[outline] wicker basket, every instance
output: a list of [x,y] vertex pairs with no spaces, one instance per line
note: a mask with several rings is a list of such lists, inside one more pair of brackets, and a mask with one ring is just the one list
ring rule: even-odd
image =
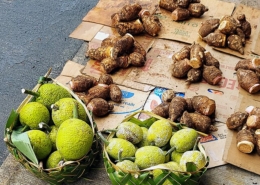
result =
[[[13,130],[15,130],[16,126],[20,124],[18,118],[20,109],[26,104],[31,101],[33,101],[33,97],[29,94],[20,105],[16,111],[12,111],[6,124],[5,135],[5,139],[7,147],[10,152],[15,158],[19,162],[28,170],[40,179],[44,180],[51,184],[60,184],[68,182],[72,182],[76,181],[85,176],[92,166],[94,166],[100,156],[101,148],[99,137],[97,137],[97,127],[91,115],[86,108],[86,107],[78,97],[66,87],[59,83],[53,80],[53,82],[67,89],[75,99],[81,103],[84,107],[86,111],[91,126],[94,133],[94,137],[92,146],[89,152],[85,156],[78,160],[74,161],[67,161],[62,164],[57,168],[47,169],[43,168],[42,164],[35,164],[24,155],[11,141],[11,135]],[[37,84],[33,90],[33,91],[37,91],[41,84]]]
[[[198,146],[199,150],[203,153],[207,160],[207,164],[203,168],[198,171],[190,172],[185,172],[173,171],[167,168],[163,165],[159,165],[138,171],[126,171],[121,169],[115,165],[114,160],[110,158],[106,150],[106,147],[104,146],[103,154],[104,164],[110,180],[113,185],[163,185],[167,179],[167,185],[170,183],[174,185],[198,185],[203,174],[206,172],[209,161],[209,159],[206,155],[205,150],[199,142]],[[164,119],[150,112],[144,111],[136,112],[125,119],[121,122],[128,121],[139,113],[144,113],[156,119]],[[158,176],[159,177],[154,178],[151,172],[155,169],[162,169],[163,173]],[[169,122],[179,130],[184,127],[173,122]],[[107,139],[115,137],[115,132],[113,132],[108,135]],[[199,134],[206,135],[201,133]]]

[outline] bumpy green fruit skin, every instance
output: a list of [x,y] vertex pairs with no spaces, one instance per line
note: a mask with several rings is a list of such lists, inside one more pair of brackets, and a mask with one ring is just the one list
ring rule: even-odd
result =
[[118,159],[118,154],[120,150],[123,150],[121,154],[122,159],[123,158],[128,157],[133,157],[135,155],[136,149],[134,145],[130,142],[124,139],[118,138],[112,138],[108,140],[109,144],[106,146],[106,150],[107,152],[112,158],[117,159]]
[[116,136],[119,138],[125,139],[129,141],[134,144],[136,144],[140,142],[143,138],[143,131],[140,126],[134,123],[130,122],[124,122],[120,124],[117,129]]
[[54,125],[51,126],[51,132],[50,130],[49,136],[51,140],[52,144],[52,149],[53,151],[57,150],[56,143],[56,138],[58,130],[58,129],[59,128]]
[[147,135],[147,140],[152,143],[154,143],[155,146],[161,147],[167,144],[170,139],[172,135],[172,127],[170,123],[168,121],[164,120],[160,120],[156,121],[149,127]]
[[179,163],[180,163],[180,160],[183,154],[183,153],[175,151],[174,150],[171,154],[171,160],[176,162]]
[[196,164],[197,170],[199,170],[205,166],[206,164],[206,159],[204,155],[200,151],[196,150],[193,151],[188,151],[184,152],[180,161],[180,166],[183,171],[187,171],[186,167],[186,163],[188,162],[192,162]]
[[59,99],[67,97],[71,97],[71,95],[67,90],[60,86],[56,84],[48,83],[41,85],[37,92],[41,95],[40,96],[36,98],[36,102],[42,103],[44,105],[49,109],[50,109],[50,106],[59,100]]
[[165,153],[163,150],[156,146],[143,146],[145,147],[138,148],[135,154],[135,162],[138,166],[140,169],[144,169],[149,167],[164,163],[165,161]]
[[144,127],[141,127],[141,128],[143,132],[143,138],[137,145],[139,148],[144,146],[148,146],[152,144],[147,140],[147,138],[148,128]]
[[52,149],[52,145],[51,141],[49,137],[45,132],[38,130],[30,130],[26,132],[28,136],[34,152],[38,160],[40,160],[44,159],[50,154]]
[[48,110],[45,106],[40,103],[36,102],[30,102],[25,105],[24,105],[20,111],[19,116],[20,123],[23,125],[26,125],[30,127],[30,129],[37,129],[39,128],[38,125],[40,122],[44,122],[44,123],[48,124],[50,120],[50,114]]
[[66,120],[62,123],[58,130],[56,138],[56,146],[61,155],[66,161],[73,160],[77,160],[81,158],[87,154],[91,148],[93,141],[94,134],[92,128],[85,122],[81,120],[74,118]]
[[52,110],[52,119],[55,125],[58,127],[66,120],[74,117],[73,115],[73,111],[75,104],[77,105],[78,115],[78,119],[85,121],[87,120],[87,115],[85,110],[83,106],[76,100],[72,98],[63,98],[59,100],[53,105],[56,105],[58,107],[57,111],[54,107]]
[[51,153],[48,158],[46,162],[46,167],[47,169],[54,168],[58,167],[58,164],[61,160],[62,162],[62,157],[58,151],[55,151]]
[[117,166],[123,170],[128,171],[138,171],[139,169],[137,165],[133,162],[129,160],[123,160],[123,161],[116,163],[116,167]]
[[179,130],[171,137],[170,142],[171,147],[175,147],[176,151],[179,152],[185,152],[193,148],[194,145],[197,139],[198,135],[197,131],[191,128],[185,128],[180,130]]

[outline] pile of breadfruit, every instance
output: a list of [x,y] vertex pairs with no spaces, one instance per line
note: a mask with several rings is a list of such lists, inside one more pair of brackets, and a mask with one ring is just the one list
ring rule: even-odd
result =
[[203,41],[204,41],[210,46],[212,46],[222,48],[227,47],[231,49],[232,50],[237,51],[241,54],[243,55],[244,53],[244,47],[251,34],[251,25],[246,19],[246,18],[245,14],[239,14],[236,19],[232,16],[228,15],[222,16],[220,19],[216,18],[209,19],[202,22],[201,27],[200,27],[198,32]]
[[233,130],[237,131],[236,140],[237,148],[240,152],[247,153],[251,153],[255,151],[255,149],[259,156],[260,154],[260,107],[250,106],[248,106],[245,111],[238,111],[230,115],[226,122],[227,127],[231,130]]
[[99,61],[102,72],[105,73],[109,74],[119,69],[124,69],[130,67],[128,66],[133,66],[140,67],[144,66],[146,59],[146,51],[139,42],[135,40],[133,36],[128,33],[123,36],[121,36],[109,37],[103,40],[100,47],[93,49],[88,49],[87,54],[88,57],[95,60]]
[[200,3],[200,0],[160,0],[159,3],[159,7],[172,12],[171,15],[172,20],[175,21],[180,21],[187,20],[193,17],[199,18],[200,17],[206,12],[208,11],[208,9],[204,4]]
[[175,96],[176,92],[172,90],[166,90],[162,95],[162,102],[152,110],[152,112],[164,118],[168,118],[172,121],[181,123],[190,128],[194,128],[198,131],[205,133],[209,133],[218,130],[213,124],[215,121],[215,113],[216,107],[215,100],[208,98],[207,96],[201,95],[194,96],[190,98],[186,98],[179,96]]
[[143,9],[141,5],[137,3],[133,3],[135,4],[128,4],[122,7],[118,12],[111,15],[111,26],[114,27],[121,36],[126,35],[124,34],[129,33],[133,35],[139,35],[137,34],[147,33],[152,36],[157,36],[161,29],[161,24],[159,18],[148,10],[147,9]]
[[114,103],[108,101],[110,100],[114,101],[112,102],[120,103],[122,98],[122,92],[118,85],[115,84],[111,76],[107,74],[101,74],[98,80],[94,77],[89,75],[79,75],[75,77],[72,78],[69,83],[70,87],[74,93],[78,95],[78,96],[92,113],[96,116],[100,117],[108,115],[114,108]]
[[173,61],[172,68],[171,72],[173,77],[182,79],[186,78],[186,82],[190,83],[194,83],[199,82],[203,79],[208,83],[211,85],[218,85],[219,83],[222,79],[222,73],[218,66],[220,66],[219,62],[216,58],[212,56],[212,54],[199,44],[198,43],[194,43],[190,46],[185,46],[180,50],[177,52],[173,54],[172,59]]

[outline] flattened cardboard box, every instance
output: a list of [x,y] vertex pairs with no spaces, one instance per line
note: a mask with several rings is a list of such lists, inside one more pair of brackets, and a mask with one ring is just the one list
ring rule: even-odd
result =
[[[257,174],[260,175],[260,167],[259,169],[260,163],[260,156],[256,154],[255,150],[252,154],[246,154],[239,151],[238,150],[236,146],[236,137],[237,133],[238,132],[227,129],[227,138],[224,151],[223,160],[231,164],[246,170]],[[245,111],[245,108],[252,105],[253,106],[259,106],[259,99],[260,101],[259,95],[254,96],[245,94],[244,95],[240,94],[238,103],[236,109],[236,111]]]
[[[136,90],[122,86],[119,86],[121,90],[123,95],[121,103],[116,103],[111,101],[111,103],[114,103],[114,108],[113,110],[108,116],[100,118],[94,116],[94,119],[97,124],[97,126],[99,130],[108,129],[112,129],[116,128],[121,121],[128,115],[134,112],[142,109],[148,96],[149,96],[150,91],[145,92]],[[68,61],[65,65],[61,73],[56,79],[59,82],[70,88],[69,83],[72,77],[82,74],[80,71],[85,67],[72,61]]]

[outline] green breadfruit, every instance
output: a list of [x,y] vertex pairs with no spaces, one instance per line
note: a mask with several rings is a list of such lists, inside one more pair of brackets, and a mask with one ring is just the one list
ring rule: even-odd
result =
[[49,134],[50,139],[51,139],[53,152],[55,150],[57,150],[56,143],[56,138],[58,130],[58,129],[59,128],[54,125],[53,125],[49,128],[51,128],[51,130]]
[[148,146],[152,144],[147,140],[147,138],[148,128],[144,127],[141,127],[141,128],[143,132],[143,139],[136,145],[139,147]]
[[34,152],[38,160],[40,160],[44,159],[50,154],[52,149],[52,145],[51,141],[49,137],[45,132],[38,130],[30,130],[26,132],[28,136]]
[[196,166],[196,170],[199,170],[205,166],[207,162],[205,157],[203,153],[197,150],[191,150],[193,151],[188,151],[184,152],[184,153],[181,158],[180,161],[180,166],[183,171],[187,171],[186,167],[186,163],[189,162],[193,162]]
[[116,136],[119,138],[125,139],[129,141],[134,144],[136,144],[140,142],[143,138],[143,131],[140,126],[134,123],[130,122],[124,122],[120,124],[119,125],[117,129]]
[[58,127],[66,120],[72,118],[74,118],[73,110],[74,110],[75,105],[77,105],[78,119],[80,119],[84,121],[87,121],[87,115],[83,105],[73,98],[62,98],[56,102],[51,106],[52,110],[52,119],[55,125]]
[[191,128],[185,128],[180,130],[179,130],[171,137],[170,142],[171,147],[174,147],[177,152],[185,152],[193,148],[196,142],[198,135],[197,131]]
[[137,150],[135,154],[135,162],[138,166],[140,169],[144,169],[150,167],[160,164],[161,164],[165,162],[165,152],[160,148],[156,146],[145,146],[138,149]]
[[43,122],[47,124],[49,123],[50,119],[50,114],[48,110],[45,106],[40,103],[36,102],[29,102],[21,108],[19,115],[19,119],[21,124],[24,125],[26,125],[30,127],[30,129],[38,129],[39,127],[39,123]]
[[117,163],[116,162],[116,166],[117,166],[121,169],[127,171],[138,171],[139,169],[137,165],[138,164],[136,164],[133,162],[129,160],[124,160],[122,161],[121,161]]
[[81,158],[87,154],[91,148],[93,141],[94,134],[92,129],[86,122],[79,119],[73,118],[72,118],[63,122],[60,126],[57,133],[56,140],[56,145],[57,149],[60,153],[63,158],[68,161],[71,160],[77,160]]
[[48,158],[46,162],[46,167],[47,169],[54,168],[58,167],[59,162],[62,161],[63,158],[62,157],[58,151],[55,151],[51,153]]
[[170,123],[168,121],[164,120],[157,120],[149,127],[147,135],[147,139],[149,142],[154,143],[155,146],[161,147],[167,144],[170,139],[172,135],[172,127]]
[[106,150],[109,155],[110,156],[115,159],[118,159],[118,155],[120,150],[122,150],[121,156],[122,158],[129,157],[133,157],[135,155],[136,149],[134,145],[130,142],[124,139],[118,138],[112,138],[110,139],[109,139],[107,147],[106,145]]

